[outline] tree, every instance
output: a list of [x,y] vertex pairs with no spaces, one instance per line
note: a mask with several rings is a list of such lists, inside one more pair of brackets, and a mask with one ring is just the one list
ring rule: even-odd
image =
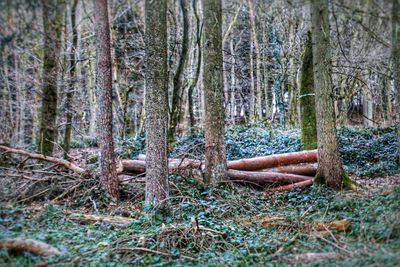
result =
[[189,58],[190,31],[189,8],[189,0],[180,0],[180,9],[182,10],[183,24],[183,29],[182,46],[179,60],[178,67],[173,79],[173,87],[171,108],[170,117],[170,123],[168,133],[168,138],[170,142],[174,141],[174,137],[177,125],[178,125],[182,110],[183,94],[184,90],[183,77],[185,73],[185,69]]
[[311,32],[308,32],[305,47],[305,49],[302,60],[301,82],[300,89],[300,97],[299,95],[300,103],[301,129],[301,146],[303,150],[308,150],[317,148],[317,132],[316,125],[315,102],[314,82],[313,67],[313,60],[312,47]]
[[400,0],[393,0],[392,11],[392,54],[393,66],[394,86],[395,92],[397,96],[397,126],[398,148],[397,152],[398,158],[398,163],[400,166]]
[[97,107],[97,139],[100,149],[100,178],[103,187],[106,191],[114,200],[118,200],[119,196],[118,180],[114,152],[113,132],[112,125],[113,121],[112,106],[112,73],[109,20],[108,19],[108,0],[95,0],[95,24],[96,46],[96,92],[98,104]]
[[316,182],[326,183],[330,187],[339,190],[343,188],[343,179],[345,175],[339,155],[334,108],[333,91],[333,87],[331,73],[330,30],[329,26],[328,7],[328,0],[311,0],[312,37],[312,48],[314,68],[314,83],[315,91],[316,111],[318,150],[319,155]]
[[62,13],[63,9],[63,0],[42,0],[43,23],[44,27],[44,44],[43,73],[42,96],[42,104],[40,114],[40,125],[39,148],[40,152],[46,155],[52,155],[57,136],[56,118],[57,116],[57,98],[58,94],[57,90],[57,77],[59,70],[58,58],[59,56],[61,45],[61,37],[63,21],[63,17]]
[[146,82],[145,101],[146,127],[146,189],[145,200],[146,208],[153,208],[157,210],[162,210],[167,209],[167,205],[166,201],[169,196],[168,174],[167,151],[168,104],[168,76],[167,53],[168,49],[167,36],[167,1],[161,0],[146,0],[145,4],[146,44],[146,67],[145,76]]
[[203,82],[204,88],[205,110],[205,148],[206,182],[217,182],[226,179],[226,162],[224,138],[224,108],[223,104],[224,100],[223,65],[222,42],[222,4],[220,0],[203,0],[204,20],[204,37],[203,41],[204,53]]
[[78,35],[76,23],[76,12],[77,8],[78,0],[73,0],[71,7],[71,12],[70,16],[72,33],[72,45],[70,50],[69,67],[68,65],[69,77],[68,90],[66,94],[66,101],[65,106],[67,114],[66,115],[66,122],[64,138],[64,158],[67,158],[70,147],[71,138],[72,130],[72,106],[74,86],[75,82],[76,70],[76,52],[78,44]]

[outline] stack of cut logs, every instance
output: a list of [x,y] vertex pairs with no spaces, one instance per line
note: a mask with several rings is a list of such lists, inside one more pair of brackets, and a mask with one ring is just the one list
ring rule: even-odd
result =
[[[232,181],[244,183],[251,183],[261,185],[281,185],[270,190],[275,191],[283,191],[311,185],[317,170],[317,150],[304,151],[273,155],[244,159],[236,160],[227,162],[227,175]],[[169,159],[168,166],[171,172],[182,173],[186,170],[202,170],[204,165],[201,160],[183,158],[185,159]],[[122,160],[119,168],[119,172],[125,174],[136,174],[145,172],[145,155],[139,155],[138,160]]]

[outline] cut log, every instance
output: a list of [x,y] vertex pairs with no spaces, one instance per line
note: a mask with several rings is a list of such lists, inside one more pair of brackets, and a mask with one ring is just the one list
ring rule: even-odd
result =
[[0,249],[5,249],[7,250],[20,252],[25,251],[44,257],[59,255],[61,255],[61,252],[57,249],[52,246],[49,245],[40,241],[29,239],[24,240],[22,239],[16,239],[12,238],[14,239],[6,239],[0,240]]
[[[170,159],[168,165],[169,171],[173,172],[177,170],[194,169],[198,169],[201,168],[202,163],[200,160],[186,159]],[[121,173],[144,173],[146,169],[146,165],[145,161],[141,160],[122,160],[119,169],[118,167],[118,172]]]
[[269,172],[256,172],[244,171],[229,169],[227,172],[228,177],[232,180],[239,181],[244,181],[261,184],[278,182],[283,183],[293,183],[307,181],[312,179],[311,177],[299,175]]
[[64,167],[78,174],[82,174],[85,173],[85,169],[81,168],[78,166],[66,160],[61,159],[53,157],[43,155],[43,154],[34,153],[26,151],[27,150],[13,148],[2,145],[0,145],[0,149],[1,149],[8,153],[12,153],[22,155],[28,157],[32,159],[41,160],[53,163]]
[[270,172],[287,173],[300,175],[311,176],[315,176],[316,174],[318,165],[316,164],[302,164],[300,165],[293,165],[283,166],[258,170],[260,172]]
[[[172,169],[180,169],[195,168],[199,168],[201,167],[203,163],[201,160],[185,158],[179,159],[181,158],[169,158],[168,160],[169,168]],[[144,154],[139,154],[138,156],[138,160],[145,161],[146,159],[146,155]]]
[[309,186],[313,184],[313,180],[311,179],[308,180],[291,184],[277,187],[267,190],[269,192],[279,192],[288,191],[293,189],[298,188]]
[[304,151],[273,155],[244,159],[237,160],[233,161],[229,161],[227,164],[228,169],[242,170],[246,170],[250,171],[263,169],[265,168],[269,168],[294,164],[302,163],[317,162],[317,150],[307,150],[309,151]]
[[146,166],[145,161],[139,160],[123,160],[120,162],[120,166],[118,168],[118,173],[144,173],[146,169]]

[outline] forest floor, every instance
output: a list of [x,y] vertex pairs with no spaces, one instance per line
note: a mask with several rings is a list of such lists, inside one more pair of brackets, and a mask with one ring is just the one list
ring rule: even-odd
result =
[[[391,161],[394,137],[391,130],[356,131],[345,129],[340,134],[342,160],[353,179],[359,184],[356,189],[337,193],[323,186],[315,186],[281,193],[272,193],[248,186],[226,183],[210,189],[194,179],[171,175],[171,213],[163,216],[148,217],[144,215],[142,203],[144,184],[142,178],[134,180],[140,193],[118,204],[101,205],[90,197],[86,205],[80,203],[80,196],[52,201],[44,199],[38,199],[30,203],[20,203],[14,200],[2,201],[0,207],[0,239],[14,237],[40,240],[57,248],[64,254],[45,259],[28,253],[14,254],[0,249],[0,266],[33,266],[45,260],[49,266],[127,266],[131,265],[178,266],[288,266],[292,265],[359,266],[397,266],[400,260],[400,177]],[[292,133],[281,135],[255,130],[255,127],[229,132],[227,154],[230,159],[266,154],[295,151],[298,147],[298,137]],[[175,155],[186,153],[194,157],[201,155],[201,140],[193,139],[178,142]],[[126,157],[142,152],[143,145],[138,140],[124,141]],[[106,217],[97,218],[97,222],[85,220],[89,214]],[[196,217],[199,224],[193,222]]]

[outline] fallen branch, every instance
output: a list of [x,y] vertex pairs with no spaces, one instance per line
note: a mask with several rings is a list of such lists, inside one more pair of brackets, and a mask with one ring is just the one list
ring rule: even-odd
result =
[[250,171],[263,169],[265,168],[269,168],[294,164],[302,163],[317,162],[317,150],[310,150],[308,151],[304,151],[273,155],[244,159],[237,160],[233,161],[228,161],[227,165],[228,169],[242,170],[246,170]]
[[26,251],[44,257],[59,255],[61,255],[61,252],[57,249],[52,246],[49,245],[40,241],[29,239],[24,240],[22,239],[2,239],[4,240],[0,240],[0,249],[4,249],[12,251],[18,251],[16,252]]
[[122,226],[132,222],[133,220],[132,218],[117,216],[108,216],[92,215],[88,214],[76,213],[67,210],[63,213],[67,215],[69,219],[79,222],[89,224],[98,223],[102,223],[112,225]]
[[13,148],[2,145],[0,145],[0,149],[1,149],[8,153],[12,153],[22,155],[32,159],[41,160],[53,163],[59,165],[60,165],[78,174],[82,174],[85,173],[85,169],[81,168],[78,166],[66,160],[61,159],[53,157],[43,155],[43,154],[34,153],[26,151],[27,150]]
[[277,187],[270,189],[266,190],[269,192],[279,192],[291,190],[297,188],[299,188],[309,186],[313,184],[313,180],[311,179],[308,180],[291,184]]
[[308,181],[312,179],[311,177],[299,175],[283,173],[265,172],[257,172],[243,171],[230,169],[227,172],[228,177],[232,180],[239,181],[253,182],[256,183],[261,184],[277,182],[288,183],[294,183]]

